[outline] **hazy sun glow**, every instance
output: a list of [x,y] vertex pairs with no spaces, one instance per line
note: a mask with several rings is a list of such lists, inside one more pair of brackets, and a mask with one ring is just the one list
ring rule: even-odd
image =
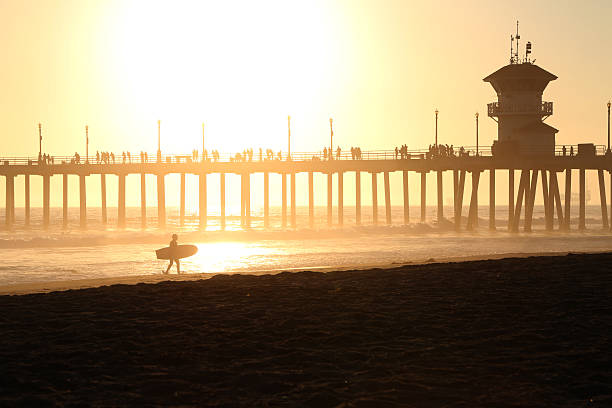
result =
[[[309,116],[314,102],[325,98],[320,93],[333,72],[333,34],[315,2],[279,2],[245,2],[238,5],[232,2],[148,3],[132,3],[121,9],[120,27],[116,30],[117,76],[124,83],[124,98],[140,101],[133,109],[153,120],[163,118],[164,134],[171,134],[171,146],[165,137],[166,151],[186,151],[200,144],[200,122],[207,121],[208,146],[231,151],[255,144],[259,146],[274,145],[286,126],[286,115]],[[231,137],[219,141],[220,135]]]

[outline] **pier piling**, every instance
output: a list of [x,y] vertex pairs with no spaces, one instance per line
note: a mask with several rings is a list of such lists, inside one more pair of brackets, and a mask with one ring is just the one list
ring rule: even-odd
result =
[[565,200],[564,223],[564,231],[570,231],[571,211],[571,192],[572,176],[572,172],[571,168],[567,168],[565,172],[566,177],[565,184]]
[[165,198],[165,174],[157,174],[157,199],[158,221],[158,228],[164,229],[166,225]]
[[602,217],[602,226],[605,230],[609,228],[608,216],[607,211],[606,196],[604,176],[603,170],[599,169],[598,172],[599,185],[600,197],[600,201]]
[[141,172],[140,176],[141,198],[141,229],[145,229],[147,224],[146,213],[146,174]]
[[101,175],[101,206],[102,206],[101,210],[102,224],[105,225],[107,224],[107,207],[106,186],[106,176],[103,172]]
[[85,175],[81,174],[79,177],[79,184],[80,206],[80,229],[86,229],[87,225],[87,221],[86,192],[86,182]]
[[63,182],[62,183],[62,220],[62,227],[65,231],[68,227],[68,174],[63,174],[62,177]]
[[442,222],[443,218],[443,174],[441,170],[438,170],[437,173],[437,220],[439,225]]
[[50,222],[50,175],[44,173],[43,178],[43,228],[48,230]]
[[338,225],[341,226],[343,225],[343,172],[339,170],[338,175]]
[[313,172],[308,172],[308,189],[309,211],[309,227],[312,228],[314,227],[314,197],[313,176]]
[[199,229],[205,229],[207,225],[207,173],[199,174]]
[[182,228],[184,226],[185,218],[185,182],[186,184],[185,177],[185,173],[180,173],[180,198],[179,219],[179,224]]
[[420,211],[421,215],[420,219],[423,224],[426,220],[426,177],[427,173],[425,172],[421,172],[421,189],[420,194],[421,192],[420,203]]
[[360,176],[361,172],[356,170],[355,174],[356,186],[355,185],[356,191],[356,199],[355,203],[356,207],[355,209],[356,213],[356,225],[360,225],[361,223],[361,178]]
[[118,228],[124,229],[126,225],[126,174],[118,174],[118,213],[117,222]]
[[287,227],[287,176],[286,172],[281,174],[282,180],[282,198],[281,209],[282,223],[282,227],[285,228]]
[[371,172],[372,180],[372,206],[373,220],[373,224],[376,225],[378,224],[378,217],[377,184],[377,173],[373,172],[372,174]]
[[386,222],[387,226],[392,224],[391,210],[390,193],[390,189],[389,172],[384,172],[384,177],[385,199],[385,208]]
[[584,168],[580,168],[579,171],[579,230],[582,231],[586,230],[585,217],[585,209],[586,185],[585,174],[586,172]]
[[25,227],[29,227],[30,225],[31,214],[30,203],[30,175],[26,173],[24,182],[25,194],[25,210],[24,221]]
[[409,191],[408,174],[407,170],[402,172],[403,178],[403,209],[404,221],[404,225],[408,225],[409,223],[410,216],[409,211]]
[[226,199],[225,192],[225,173],[220,173],[220,223],[221,229],[225,229],[226,225],[225,203]]
[[269,228],[269,174],[268,172],[264,172],[264,226],[265,228]]
[[[291,204],[291,210],[290,214],[291,218],[291,226],[292,228],[296,228],[297,221],[296,218],[296,175],[293,171],[290,176],[291,186],[291,192],[290,196]],[[250,219],[250,214],[249,217]]]
[[489,230],[493,231],[496,230],[496,209],[495,207],[496,203],[495,194],[496,190],[495,181],[495,169],[491,168],[489,171],[489,203]]
[[332,174],[330,171],[327,175],[327,223],[329,227],[332,225]]
[[509,169],[508,172],[508,226],[507,224],[508,231],[512,231],[513,227],[514,211],[514,182],[515,184],[514,177],[514,169]]

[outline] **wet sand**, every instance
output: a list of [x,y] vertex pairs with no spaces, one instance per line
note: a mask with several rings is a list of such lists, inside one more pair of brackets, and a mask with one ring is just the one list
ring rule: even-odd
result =
[[0,406],[267,406],[358,407],[413,406],[419,407],[612,406],[612,254],[569,255],[417,265],[355,271],[282,273],[274,275],[218,275],[202,281],[166,281],[155,284],[119,285],[51,293],[0,297]]

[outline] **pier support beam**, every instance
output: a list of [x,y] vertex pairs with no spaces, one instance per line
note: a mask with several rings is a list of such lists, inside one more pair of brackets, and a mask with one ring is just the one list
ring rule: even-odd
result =
[[240,224],[243,228],[246,224],[246,186],[245,177],[246,177],[244,173],[243,173],[241,174],[240,175],[240,188],[241,186],[240,195]]
[[[558,222],[558,226],[560,230],[563,229],[563,215],[562,206],[561,202],[557,176],[556,171],[550,171],[550,182],[549,187],[550,189],[549,198],[550,201],[552,196],[553,202],[550,203],[551,214],[554,210],[555,205],[556,207]],[[553,219],[554,219],[554,215],[551,215]]]
[[586,172],[584,168],[579,170],[579,230],[582,231],[586,230],[585,216],[586,196],[586,185],[585,174]]
[[179,224],[182,228],[184,226],[185,216],[185,173],[181,173],[180,176],[180,199],[179,220]]
[[46,174],[43,177],[43,228],[48,230],[50,222],[50,175]]
[[68,174],[63,174],[62,177],[63,182],[62,183],[62,227],[64,230],[68,228]]
[[421,197],[420,203],[421,221],[423,224],[426,220],[426,175],[428,175],[424,172],[421,172]]
[[329,227],[332,225],[332,174],[331,172],[327,174],[327,223]]
[[355,176],[356,184],[355,189],[356,187],[356,199],[355,203],[356,207],[355,209],[356,213],[356,225],[360,225],[361,223],[361,182],[360,171],[356,171]]
[[87,225],[87,218],[86,195],[86,184],[85,175],[79,175],[79,184],[80,206],[80,229],[86,229]]
[[525,214],[524,232],[531,232],[532,228],[533,213],[536,193],[537,184],[538,176],[538,170],[532,170],[531,181],[529,188],[529,193],[526,197]]
[[245,198],[246,224],[247,228],[251,226],[251,216],[250,195],[250,178],[251,174],[250,173],[246,173],[245,178],[245,193],[246,191]]
[[105,225],[107,224],[107,210],[106,189],[106,176],[105,174],[101,174],[101,195],[102,215],[101,213],[102,220],[102,224]]
[[514,216],[514,189],[515,185],[514,176],[514,169],[509,169],[508,174],[508,223],[507,227],[509,232],[513,230]]
[[372,177],[372,201],[373,221],[373,225],[377,225],[378,221],[377,190],[377,173],[371,173]]
[[408,175],[408,171],[403,171],[403,200],[404,225],[408,225],[409,223],[410,215],[409,210],[410,212],[409,205],[409,190]]
[[147,224],[147,220],[146,187],[146,174],[141,172],[140,177],[141,200],[141,229],[145,229]]
[[391,210],[390,193],[390,189],[389,172],[384,172],[384,177],[385,199],[385,208],[386,222],[387,226],[392,224]]
[[[609,228],[608,216],[607,211],[606,196],[604,176],[603,170],[599,169],[598,172],[599,185],[600,195],[600,201],[602,217],[602,225],[605,230]],[[612,184],[611,187],[612,189]]]
[[522,169],[521,172],[518,194],[517,195],[516,206],[513,212],[513,219],[512,232],[518,232],[519,228],[521,212],[522,205],[524,196],[527,203],[528,191],[527,187],[529,183],[529,170]]
[[460,232],[462,217],[463,200],[466,174],[466,170],[462,170],[457,184],[456,194],[454,198],[454,214],[455,230]]
[[162,229],[165,228],[166,224],[165,199],[165,174],[157,174],[157,199],[158,221],[158,227]]
[[199,174],[199,229],[205,229],[207,225],[207,173]]
[[308,185],[309,215],[309,227],[312,228],[314,227],[314,197],[313,174],[312,172],[308,172]]
[[118,224],[118,228],[125,228],[126,224],[126,174],[119,174],[118,177]]
[[281,174],[282,180],[282,195],[281,210],[281,214],[282,228],[286,228],[287,224],[287,175],[284,173]]
[[6,175],[6,182],[5,186],[6,190],[5,199],[5,221],[7,229],[11,229],[13,225],[14,219],[14,175]]
[[297,221],[296,218],[297,218],[296,211],[296,174],[292,172],[290,177],[291,185],[291,192],[290,196],[291,204],[291,210],[290,214],[291,220],[291,226],[292,228],[296,228]]
[[226,188],[225,183],[225,173],[220,173],[220,223],[221,229],[225,229],[226,225],[225,203],[226,199],[225,192]]
[[550,186],[548,180],[547,170],[541,169],[542,186],[543,200],[545,216],[545,226],[547,231],[552,231],[554,224],[554,214],[553,207],[550,203],[554,203],[554,197],[551,193]]
[[443,173],[440,169],[437,172],[437,217],[438,224],[439,226],[443,219]]
[[269,174],[268,172],[264,172],[264,227],[267,228],[269,227]]
[[467,225],[467,230],[473,230],[478,224],[478,191],[479,185],[480,171],[477,170],[472,172],[472,186],[471,197],[468,216]]
[[495,169],[491,168],[489,171],[489,177],[490,175],[489,182],[489,230],[493,231],[496,230],[496,200],[495,193],[496,195],[495,176]]
[[25,178],[25,218],[24,223],[26,227],[30,226],[31,213],[30,204],[30,175],[26,173]]
[[338,223],[341,227],[343,224],[343,172],[339,170],[338,175]]
[[571,194],[572,172],[571,168],[566,168],[565,191],[565,202],[564,221],[564,225],[563,229],[566,231],[570,231],[570,225],[571,217],[570,219],[571,211]]

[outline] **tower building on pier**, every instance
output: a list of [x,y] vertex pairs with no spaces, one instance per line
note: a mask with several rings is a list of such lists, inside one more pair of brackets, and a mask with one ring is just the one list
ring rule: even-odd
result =
[[518,21],[516,35],[511,35],[510,63],[486,77],[482,80],[492,85],[498,96],[498,102],[488,103],[488,116],[494,119],[498,124],[498,139],[493,143],[492,150],[495,155],[554,155],[555,143],[555,137],[558,130],[543,121],[553,114],[553,102],[542,101],[542,95],[549,82],[558,78],[554,75],[536,65],[530,58],[531,50],[531,43],[527,41],[524,58],[519,58],[519,44]]

